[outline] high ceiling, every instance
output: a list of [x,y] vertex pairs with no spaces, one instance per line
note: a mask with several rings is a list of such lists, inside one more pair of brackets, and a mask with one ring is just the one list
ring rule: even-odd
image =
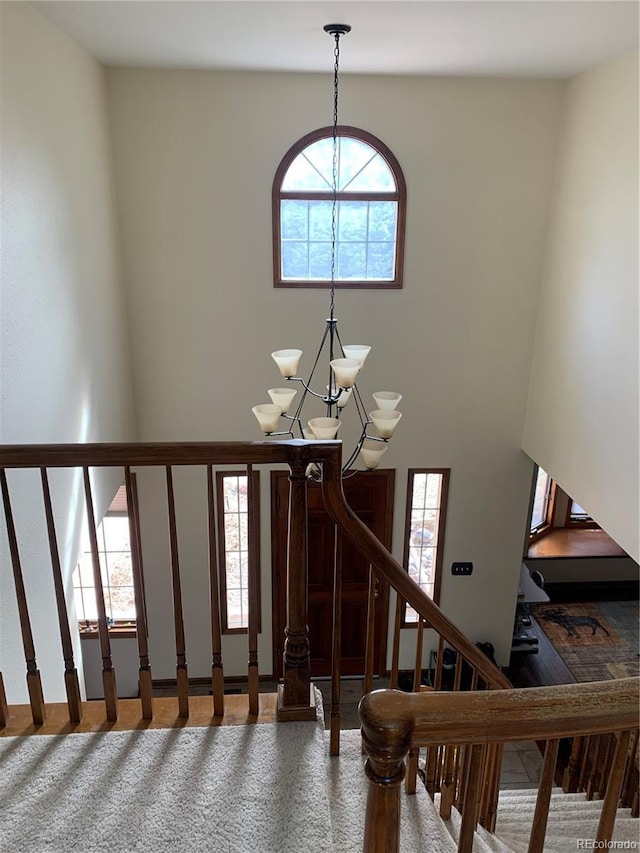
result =
[[351,23],[353,30],[342,42],[341,71],[362,73],[542,77],[567,77],[638,47],[638,2],[622,0],[539,0],[332,0],[134,0],[35,0],[30,4],[105,64],[147,67],[325,72],[332,67],[332,41],[321,29],[328,22]]

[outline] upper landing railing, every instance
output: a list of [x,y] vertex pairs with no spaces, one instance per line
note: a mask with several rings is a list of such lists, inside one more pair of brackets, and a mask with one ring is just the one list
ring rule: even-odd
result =
[[[26,676],[34,725],[42,724],[46,713],[29,606],[30,593],[22,562],[23,548],[16,531],[12,498],[12,469],[35,469],[39,471],[41,483],[31,499],[44,507],[50,566],[42,569],[53,574],[70,721],[77,722],[83,713],[74,654],[56,521],[70,508],[55,506],[49,475],[54,468],[75,469],[84,494],[98,610],[97,626],[107,721],[118,718],[118,696],[101,575],[96,533],[95,488],[93,481],[98,468],[120,469],[127,489],[134,586],[138,624],[139,681],[142,719],[153,718],[152,680],[142,582],[143,547],[137,493],[132,472],[151,468],[164,469],[170,549],[170,577],[172,590],[179,716],[189,716],[189,692],[180,563],[172,471],[177,466],[201,466],[207,473],[209,572],[213,701],[215,716],[224,713],[222,648],[215,508],[214,470],[216,466],[244,466],[249,474],[254,466],[288,464],[290,485],[287,575],[287,624],[283,641],[284,672],[278,703],[279,719],[307,719],[316,716],[310,682],[310,642],[307,624],[307,467],[313,462],[321,468],[326,507],[336,524],[367,557],[375,574],[397,590],[398,609],[405,600],[421,617],[417,634],[420,656],[424,621],[439,634],[441,651],[445,643],[457,650],[459,667],[465,659],[475,677],[491,688],[508,686],[508,680],[438,608],[346,504],[341,486],[341,442],[308,442],[296,440],[279,442],[250,442],[47,445],[7,445],[0,447],[0,481],[26,667]],[[250,712],[256,713],[258,704],[257,602],[255,570],[249,566],[248,667]],[[333,731],[332,752],[338,752],[339,715],[332,712]],[[8,711],[0,676],[0,724],[7,721]],[[334,659],[334,685],[339,693],[339,641]],[[396,645],[391,679],[397,683],[398,658]],[[340,613],[336,609],[334,635],[339,634]],[[250,524],[249,537],[257,537],[258,531]],[[439,678],[443,657],[439,655]],[[254,478],[248,475],[249,490]]]

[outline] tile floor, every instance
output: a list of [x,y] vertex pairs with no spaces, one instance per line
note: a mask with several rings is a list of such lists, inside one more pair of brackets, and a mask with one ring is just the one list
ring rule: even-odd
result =
[[[500,790],[529,789],[537,789],[542,765],[542,757],[535,742],[526,741],[506,744],[504,750],[500,781]],[[341,684],[341,729],[360,728],[357,710],[359,701],[363,693],[362,681],[358,679],[352,681],[344,680]],[[331,696],[331,682],[315,682],[322,693],[325,710],[325,724],[328,728]],[[372,688],[381,689],[388,686],[388,681],[384,679],[376,679]]]

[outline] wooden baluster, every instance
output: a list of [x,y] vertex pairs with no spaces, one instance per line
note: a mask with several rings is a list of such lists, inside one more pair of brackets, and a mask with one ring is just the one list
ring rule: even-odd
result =
[[70,722],[79,723],[82,718],[82,706],[78,674],[75,666],[73,649],[61,567],[47,472],[45,467],[40,469],[48,537],[59,625],[65,670],[64,678]]
[[585,738],[584,743],[583,753],[578,784],[578,792],[582,792],[585,791],[588,777],[589,762],[591,746],[592,746],[592,739],[590,735]]
[[[422,618],[419,618],[417,629],[416,649],[414,669],[413,688],[413,692],[420,692],[422,664],[424,633],[424,622]],[[405,781],[405,789],[407,794],[414,794],[416,791],[417,772],[419,760],[419,749],[413,746],[409,751]],[[436,747],[432,747],[429,751],[430,755],[433,748],[434,752]]]
[[639,792],[640,791],[636,790],[633,797],[631,808],[631,817],[636,818],[640,817],[640,799]]
[[[443,776],[441,785],[440,816],[446,820],[450,819],[451,811],[455,797],[456,782],[455,769],[460,747],[453,745],[448,745],[444,748],[443,771]],[[462,655],[457,655],[454,685],[454,691],[460,691],[462,671]]]
[[467,782],[469,775],[472,746],[471,744],[464,745],[460,761],[461,770],[460,774],[458,800],[456,804],[457,809],[462,813],[465,805],[467,789]]
[[414,665],[413,692],[420,692],[422,665],[424,634],[424,621],[421,617],[418,622],[417,630],[415,660]]
[[632,799],[631,785],[640,736],[640,733],[637,729],[633,734],[633,739],[627,762],[621,797],[622,807],[630,807]]
[[494,834],[497,817],[497,813],[500,789],[500,774],[503,757],[503,743],[495,744],[494,757],[489,786],[490,793],[485,828],[490,832]]
[[216,526],[215,492],[213,466],[207,465],[208,519],[209,578],[212,649],[212,666],[211,670],[214,716],[221,718],[224,714],[224,678],[222,656],[222,637],[218,569]]
[[[375,634],[375,616],[378,582],[374,572],[373,567],[369,564],[368,579],[367,625],[366,630],[365,653],[364,694],[371,692],[373,688],[374,654]],[[362,746],[362,751],[364,754],[364,746]]]
[[334,528],[334,585],[333,594],[332,679],[330,726],[330,756],[338,756],[340,752],[340,718],[341,684],[340,680],[341,668],[341,635],[342,613],[342,548],[341,539],[337,525]]
[[112,722],[118,721],[118,707],[116,678],[111,656],[109,629],[107,618],[97,538],[94,508],[90,482],[89,467],[83,466],[83,472],[87,518],[92,564],[94,587],[98,617],[98,634],[103,667],[102,672],[102,680],[107,721]]
[[547,825],[549,807],[557,759],[559,740],[555,739],[547,741],[536,802],[529,845],[527,853],[542,853]]
[[[427,753],[425,775],[425,787],[433,800],[437,787],[439,749],[435,744],[428,748]],[[444,646],[444,640],[440,635],[438,646],[434,684],[434,690],[440,690],[442,682],[442,662]],[[421,619],[419,625],[423,622]]]
[[7,534],[12,565],[22,639],[27,669],[26,678],[33,722],[35,726],[43,725],[46,714],[40,674],[37,666],[35,649],[29,614],[18,545],[5,470],[0,468],[0,478],[6,523]]
[[616,742],[615,734],[603,735],[606,746],[606,751],[604,760],[601,765],[597,778],[597,783],[595,789],[595,793],[602,799],[604,798],[611,769]]
[[485,826],[488,811],[489,795],[489,785],[492,765],[494,758],[494,744],[487,744],[485,749],[480,781],[477,817],[477,821],[480,825]]
[[248,671],[249,715],[257,717],[259,712],[259,677],[258,654],[258,585],[256,559],[256,555],[258,551],[258,535],[256,514],[254,510],[256,503],[254,498],[255,488],[255,476],[251,465],[247,465],[248,542],[248,593],[249,597],[248,620],[248,650],[249,654]]
[[621,792],[631,732],[620,732],[617,742],[606,789],[606,794],[604,800],[596,837],[596,843],[611,841],[614,826]]
[[127,502],[134,596],[136,609],[136,633],[139,661],[139,687],[141,703],[142,718],[146,720],[153,720],[153,688],[148,646],[148,630],[143,580],[140,523],[135,478],[131,471],[129,466],[125,466],[125,486]]
[[595,745],[592,762],[589,773],[586,789],[586,796],[588,800],[592,800],[596,791],[596,783],[600,762],[600,757],[603,741],[603,736],[601,734],[595,738]]
[[477,804],[477,794],[482,769],[483,757],[483,744],[473,744],[469,750],[470,754],[469,770],[467,778],[458,848],[459,853],[472,853],[473,841],[476,824]]
[[367,620],[366,636],[364,694],[371,692],[373,688],[375,632],[376,602],[378,595],[378,581],[372,566],[369,566],[368,591]]
[[394,623],[392,657],[390,680],[390,689],[397,689],[398,685],[399,667],[400,637],[402,620],[402,616],[405,604],[404,599],[396,592],[396,601]]
[[8,725],[10,717],[3,680],[2,673],[0,673],[0,728],[6,727]]
[[441,787],[440,816],[445,820],[449,820],[451,816],[451,811],[455,795],[456,779],[454,774],[455,768],[456,758],[459,752],[460,746],[447,745],[445,748],[444,769],[444,775]]
[[562,788],[565,793],[576,793],[578,789],[584,737],[575,737],[573,740],[570,758],[567,766],[565,769],[563,776]]
[[186,719],[189,715],[189,704],[188,671],[187,667],[185,637],[180,578],[178,544],[172,471],[171,466],[166,466],[166,477],[171,563],[173,607],[177,664],[176,669],[179,717]]
[[436,665],[434,688],[436,690],[440,690],[442,685],[443,660],[444,648],[444,640],[442,636],[439,636]]
[[315,702],[310,681],[310,651],[307,620],[308,581],[307,540],[307,489],[306,468],[309,460],[293,462],[290,467],[289,534],[287,560],[287,625],[285,629],[285,646],[283,660],[283,685],[279,686],[277,720],[313,720],[316,716]]
[[499,775],[502,758],[502,743],[493,743],[487,747],[485,766],[483,776],[480,807],[478,820],[484,828],[489,829],[491,821],[495,819],[495,814],[499,792]]

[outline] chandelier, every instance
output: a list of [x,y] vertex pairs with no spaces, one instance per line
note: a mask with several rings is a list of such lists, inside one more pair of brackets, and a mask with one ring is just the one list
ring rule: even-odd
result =
[[[343,466],[343,476],[350,472],[359,456],[368,471],[377,468],[402,415],[396,408],[403,396],[394,391],[378,391],[373,393],[374,406],[366,407],[355,382],[363,368],[371,347],[363,344],[342,344],[335,314],[336,256],[338,209],[338,106],[340,38],[352,29],[347,24],[327,24],[323,30],[335,38],[334,56],[333,139],[330,276],[330,305],[323,335],[308,378],[297,375],[302,353],[300,349],[280,349],[271,354],[286,384],[298,384],[302,390],[299,400],[293,405],[298,389],[289,387],[273,388],[268,391],[272,403],[254,406],[252,410],[264,434],[268,436],[284,436],[309,440],[330,440],[338,437],[346,407],[351,403],[350,410],[355,409],[359,421],[358,436],[353,450]],[[311,418],[305,423],[303,413],[304,405],[310,398],[320,401],[324,408],[324,416]],[[323,371],[327,383],[314,390],[313,383],[319,381],[317,370]],[[318,472],[315,466],[310,466],[310,476],[317,478]]]

